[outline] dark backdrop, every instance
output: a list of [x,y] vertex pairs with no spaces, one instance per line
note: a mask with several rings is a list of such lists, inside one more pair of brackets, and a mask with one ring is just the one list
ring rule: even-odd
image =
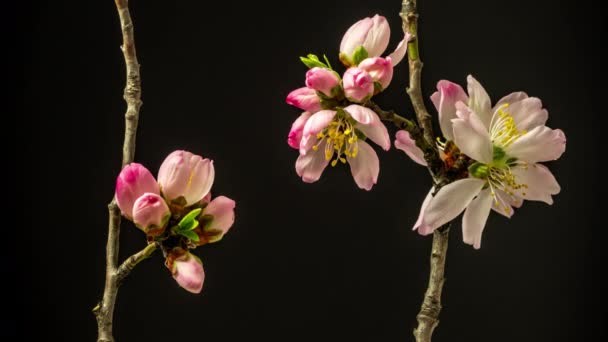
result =
[[[430,182],[426,170],[410,162],[398,149],[380,153],[381,167],[379,182],[370,193],[357,189],[346,166],[327,170],[316,184],[303,184],[293,170],[297,153],[284,143],[291,123],[300,112],[284,103],[287,92],[303,84],[305,68],[297,59],[308,52],[329,54],[335,65],[341,36],[355,20],[378,13],[387,16],[393,32],[389,49],[400,39],[400,1],[343,1],[274,4],[270,3],[217,1],[211,6],[202,1],[133,1],[132,9],[143,82],[143,104],[135,159],[155,172],[166,155],[176,149],[186,149],[215,160],[216,180],[212,192],[237,199],[236,224],[222,242],[196,250],[204,262],[206,278],[203,294],[194,296],[175,285],[158,254],[137,267],[120,290],[115,315],[115,335],[119,341],[409,341],[427,281],[431,239],[410,231]],[[492,213],[479,252],[462,243],[459,223],[451,234],[441,321],[435,341],[596,341],[605,337],[604,283],[594,271],[602,269],[605,227],[595,222],[602,216],[599,189],[602,178],[602,124],[605,111],[603,72],[606,17],[586,1],[420,1],[421,54],[424,61],[423,86],[426,98],[443,77],[463,84],[469,72],[479,79],[494,99],[518,89],[541,98],[550,115],[549,126],[563,129],[569,141],[562,159],[549,165],[563,188],[552,206],[527,202],[510,220]],[[16,305],[14,313],[30,322],[25,333],[56,341],[94,341],[97,323],[90,311],[102,294],[108,209],[119,169],[125,104],[122,100],[124,72],[118,21],[113,1],[100,1],[57,1],[24,10],[30,22],[23,30],[26,63],[21,73],[20,117],[24,128],[15,130],[21,143],[26,146],[23,188],[17,193],[20,227],[30,227],[11,244],[20,251],[9,255],[6,282],[16,282],[23,295],[7,295]],[[398,66],[391,88],[377,98],[380,103],[412,118],[412,110],[403,92],[408,73],[405,64]],[[121,234],[121,258],[141,249],[145,242],[142,234],[126,221]]]

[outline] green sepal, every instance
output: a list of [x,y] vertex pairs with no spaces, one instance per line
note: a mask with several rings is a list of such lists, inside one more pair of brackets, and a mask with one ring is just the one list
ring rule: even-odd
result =
[[382,90],[383,92],[383,88],[382,86],[379,82],[375,81],[374,84],[374,94],[377,94],[381,92]]
[[325,61],[327,66],[329,69],[333,70],[333,69],[328,59],[324,53],[323,56],[323,57]]
[[352,57],[353,63],[355,65],[357,65],[362,61],[368,57],[368,53],[366,49],[361,45],[355,50]]
[[213,243],[219,241],[223,238],[223,232],[220,230],[215,229],[211,229],[206,231],[205,232],[205,238],[207,239],[208,243]]
[[506,153],[503,148],[494,145],[493,148],[493,161],[496,162],[502,162],[506,155]]

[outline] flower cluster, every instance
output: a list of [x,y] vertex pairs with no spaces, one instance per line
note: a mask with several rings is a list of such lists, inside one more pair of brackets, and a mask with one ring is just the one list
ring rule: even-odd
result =
[[385,17],[376,15],[372,18],[362,19],[350,27],[342,39],[339,58],[347,68],[341,77],[333,68],[325,56],[323,61],[313,54],[300,58],[309,69],[305,78],[305,87],[294,90],[287,97],[286,102],[305,111],[293,123],[287,139],[289,146],[299,150],[300,155],[296,162],[296,171],[303,181],[309,183],[317,181],[328,164],[349,163],[355,183],[362,189],[370,190],[377,181],[379,170],[379,162],[376,151],[365,141],[369,139],[387,151],[390,147],[390,139],[386,128],[376,113],[364,106],[373,96],[387,88],[392,79],[394,66],[402,60],[405,54],[409,37],[405,36],[394,52],[386,57],[381,57],[388,45],[390,34],[390,29]]
[[[545,126],[548,116],[547,110],[542,108],[541,101],[522,92],[516,92],[503,97],[493,107],[487,93],[478,81],[468,76],[468,94],[457,84],[447,81],[440,81],[431,99],[439,114],[440,127],[446,142],[439,144],[440,150],[453,143],[458,151],[470,159],[467,176],[443,187],[436,193],[432,188],[423,203],[419,217],[414,226],[422,235],[429,234],[442,225],[452,220],[464,211],[462,225],[464,242],[480,249],[482,232],[491,209],[507,217],[511,217],[514,207],[519,208],[525,200],[542,201],[548,204],[553,204],[552,196],[560,193],[560,187],[548,168],[538,163],[558,159],[565,151],[566,139],[563,131]],[[421,152],[406,131],[399,131],[395,143],[396,147],[404,151],[419,164],[426,165]],[[447,164],[448,154],[444,153],[442,157]]]
[[233,224],[235,202],[224,196],[219,196],[212,199],[210,191],[215,175],[213,161],[186,151],[174,151],[165,159],[160,168],[157,180],[143,165],[136,163],[129,164],[123,168],[116,181],[115,200],[123,216],[130,220],[147,235],[149,243],[160,243],[166,258],[166,265],[179,285],[190,292],[198,293],[202,290],[204,275],[202,263],[198,257],[188,251],[198,246],[220,240]]

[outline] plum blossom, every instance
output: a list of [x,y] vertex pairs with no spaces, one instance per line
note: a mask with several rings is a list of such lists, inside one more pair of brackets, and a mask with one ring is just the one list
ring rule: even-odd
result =
[[[454,142],[461,152],[472,159],[468,171],[468,178],[457,180],[443,187],[434,195],[434,188],[430,191],[422,205],[420,216],[414,227],[423,235],[429,234],[442,225],[452,220],[463,211],[463,241],[477,249],[481,246],[482,233],[491,208],[506,217],[511,217],[514,207],[520,207],[524,200],[542,201],[548,204],[553,204],[552,196],[560,193],[560,187],[551,172],[539,162],[557,160],[565,152],[566,140],[563,131],[544,126],[549,114],[542,106],[541,101],[522,92],[516,92],[503,97],[492,107],[488,94],[478,81],[468,75],[468,95],[456,84],[446,81],[438,82],[438,91],[430,97],[439,113],[442,132],[445,138]],[[412,154],[419,155],[416,145],[399,145]]]

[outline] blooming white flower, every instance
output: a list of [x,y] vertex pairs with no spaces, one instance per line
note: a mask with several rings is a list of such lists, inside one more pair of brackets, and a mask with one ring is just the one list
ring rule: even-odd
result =
[[[524,92],[515,92],[504,97],[492,107],[488,93],[472,76],[468,76],[468,96],[459,85],[446,81],[439,81],[438,91],[430,97],[439,113],[441,129],[445,138],[454,142],[461,152],[475,161],[469,168],[469,177],[458,180],[443,187],[433,196],[434,188],[430,191],[423,203],[420,216],[414,227],[423,235],[429,234],[442,225],[452,220],[464,210],[463,223],[463,241],[480,249],[482,233],[491,208],[509,218],[513,213],[513,207],[519,207],[524,200],[542,201],[548,204],[553,204],[552,196],[559,193],[560,187],[551,172],[540,162],[558,159],[565,150],[566,139],[563,131],[545,126],[548,115],[538,98],[528,97]],[[409,154],[420,155],[415,144],[402,144],[398,146]]]

